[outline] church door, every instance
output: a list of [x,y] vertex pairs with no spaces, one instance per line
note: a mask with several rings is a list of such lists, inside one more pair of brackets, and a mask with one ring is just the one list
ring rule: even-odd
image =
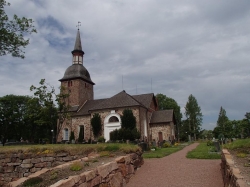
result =
[[160,142],[164,141],[163,140],[162,132],[158,132],[158,137]]

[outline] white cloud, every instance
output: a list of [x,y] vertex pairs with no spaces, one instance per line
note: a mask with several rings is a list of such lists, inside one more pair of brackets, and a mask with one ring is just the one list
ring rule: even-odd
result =
[[204,118],[204,128],[212,129],[217,120],[220,106],[225,108],[230,119],[242,119],[249,108],[249,96],[250,88],[248,84],[250,80],[249,71],[250,29],[248,25],[250,17],[250,4],[248,0],[237,2],[230,0],[226,2],[213,0],[207,1],[192,0],[188,1],[181,1],[160,0],[156,2],[151,0],[125,1],[108,0],[86,1],[75,0],[71,1],[61,0],[26,1],[22,0],[17,1],[9,0],[12,4],[7,10],[9,15],[16,14],[20,16],[25,16],[34,20],[38,33],[30,36],[30,44],[26,49],[26,58],[22,60],[7,56],[1,57],[0,80],[3,89],[0,90],[0,96],[11,94],[31,95],[28,88],[33,84],[38,85],[40,79],[44,78],[52,85],[58,88],[61,82],[57,82],[63,75],[67,67],[71,65],[71,53],[73,49],[76,33],[77,22],[82,21],[80,27],[83,49],[85,53],[84,60],[84,65],[88,70],[95,85],[95,98],[109,97],[124,89],[131,94],[152,92],[165,94],[175,99],[181,107],[183,112],[189,95],[193,94],[201,107]]

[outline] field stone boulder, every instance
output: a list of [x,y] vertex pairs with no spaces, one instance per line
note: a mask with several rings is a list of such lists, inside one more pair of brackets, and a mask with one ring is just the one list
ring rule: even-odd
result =
[[123,177],[121,173],[119,172],[111,175],[110,174],[110,179],[111,177],[110,182],[110,186],[113,187],[120,187],[123,182]]
[[32,168],[33,166],[33,164],[29,163],[27,164],[21,164],[21,167],[24,168]]

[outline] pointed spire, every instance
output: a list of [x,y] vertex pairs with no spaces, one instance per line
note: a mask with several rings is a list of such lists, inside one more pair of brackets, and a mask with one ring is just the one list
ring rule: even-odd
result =
[[78,27],[75,43],[74,50],[72,52],[73,57],[72,62],[72,64],[81,64],[82,66],[83,62],[83,58],[84,52],[82,50],[81,40],[80,36],[79,25],[80,22],[78,22]]
[[76,39],[75,43],[74,50],[78,50],[82,51],[82,48],[80,35],[79,28],[77,31]]

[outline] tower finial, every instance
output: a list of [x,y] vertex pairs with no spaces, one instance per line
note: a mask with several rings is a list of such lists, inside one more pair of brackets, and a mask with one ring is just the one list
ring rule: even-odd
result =
[[76,27],[78,27],[78,31],[80,26],[81,26],[81,22],[79,20],[78,23]]

